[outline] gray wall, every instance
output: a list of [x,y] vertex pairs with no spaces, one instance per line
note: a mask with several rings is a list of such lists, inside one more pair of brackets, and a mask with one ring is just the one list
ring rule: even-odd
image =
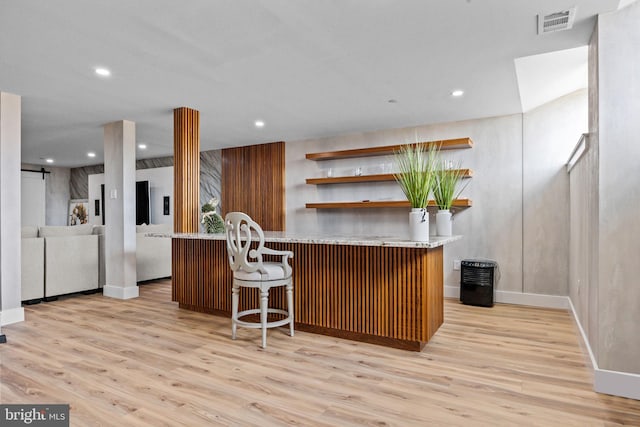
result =
[[523,118],[523,224],[523,292],[562,295],[568,295],[569,231],[569,182],[565,164],[579,138],[581,133],[587,132],[588,104],[586,91],[563,97],[549,104],[526,113]]
[[598,99],[599,171],[599,246],[598,313],[600,329],[598,344],[598,363],[601,368],[640,374],[640,335],[637,330],[640,323],[640,282],[637,267],[637,259],[640,252],[640,188],[636,174],[640,157],[640,71],[640,3],[636,2],[617,12],[600,16],[598,24]]
[[568,265],[568,178],[564,165],[579,136],[587,130],[587,92],[583,90],[564,97],[525,114],[348,135],[286,143],[287,230],[295,232],[314,230],[325,233],[354,234],[362,233],[408,237],[408,209],[317,210],[304,208],[306,202],[359,200],[404,199],[395,182],[317,186],[305,184],[305,178],[323,176],[330,167],[335,174],[349,174],[356,167],[364,167],[364,173],[373,173],[393,158],[377,157],[316,162],[305,160],[305,153],[463,137],[471,137],[475,148],[443,152],[443,158],[462,161],[462,166],[474,169],[475,175],[461,196],[473,199],[473,206],[454,215],[454,234],[463,234],[465,239],[446,246],[444,266],[445,285],[459,287],[459,271],[453,271],[453,259],[485,257],[497,260],[501,267],[501,280],[497,288],[507,291],[567,295]]

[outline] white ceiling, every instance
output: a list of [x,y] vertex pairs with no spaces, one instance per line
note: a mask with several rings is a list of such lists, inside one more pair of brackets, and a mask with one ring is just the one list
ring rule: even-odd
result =
[[[201,111],[201,150],[285,140],[291,141],[354,132],[517,113],[522,111],[514,59],[587,45],[598,13],[616,9],[620,0],[549,0],[527,1],[501,0],[234,0],[193,0],[182,2],[163,0],[112,0],[101,2],[81,0],[0,0],[0,90],[22,95],[23,162],[42,164],[45,157],[54,157],[56,166],[75,166],[102,163],[102,124],[123,119],[136,122],[138,140],[150,146],[138,158],[172,155],[174,107],[187,106]],[[578,5],[573,30],[537,36],[537,14]],[[110,78],[97,78],[94,67],[103,66],[113,71]],[[451,98],[450,91],[457,88],[466,90],[462,98]],[[263,119],[267,126],[256,130],[254,120]],[[96,159],[86,158],[87,151],[96,151]]]
[[526,112],[562,96],[587,87],[588,83],[588,45],[575,48],[557,51],[515,59],[515,65],[518,82],[522,111]]

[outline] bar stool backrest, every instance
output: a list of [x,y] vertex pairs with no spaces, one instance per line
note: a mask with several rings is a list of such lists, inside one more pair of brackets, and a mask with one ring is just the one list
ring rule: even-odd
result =
[[[266,273],[263,263],[264,238],[264,234],[259,224],[252,220],[250,216],[241,212],[230,212],[225,217],[226,239],[228,258],[231,269],[235,272],[241,270],[249,273],[258,271],[262,273]],[[252,242],[258,242],[257,247],[252,249]]]

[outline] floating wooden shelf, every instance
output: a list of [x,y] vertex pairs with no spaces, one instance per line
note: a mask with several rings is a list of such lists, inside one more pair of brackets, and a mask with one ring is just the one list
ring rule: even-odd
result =
[[[372,175],[350,176],[318,178],[306,178],[306,184],[319,185],[331,184],[350,183],[373,182],[395,181],[394,174],[376,174]],[[461,169],[463,178],[469,178],[473,176],[473,170],[469,169]]]
[[[345,158],[364,157],[387,155],[393,154],[398,151],[401,147],[408,144],[401,144],[397,145],[364,148],[360,149],[353,149],[328,152],[310,153],[306,154],[306,159],[317,161]],[[422,142],[429,146],[434,145],[438,145],[441,150],[460,149],[473,147],[473,141],[469,138],[454,139]]]
[[[395,201],[387,200],[385,201],[363,201],[341,202],[331,202],[309,203],[306,204],[306,208],[327,209],[341,209],[364,208],[410,208],[410,204],[407,200],[401,201]],[[466,208],[472,206],[472,201],[469,199],[457,199],[453,201],[452,208]],[[432,207],[436,206],[434,201],[430,199],[428,207]]]

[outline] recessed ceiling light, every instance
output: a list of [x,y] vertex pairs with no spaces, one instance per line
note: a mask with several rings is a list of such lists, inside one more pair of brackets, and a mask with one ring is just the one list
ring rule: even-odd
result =
[[44,160],[48,163],[53,163],[54,161],[54,159],[50,158],[48,158]]
[[87,155],[88,157],[92,158],[96,157],[96,153],[94,152],[88,152]]
[[386,102],[391,103],[396,103],[399,102],[395,99],[390,99]]
[[96,67],[95,69],[95,73],[100,76],[105,77],[107,77],[111,75],[110,69],[109,71],[108,69],[101,67]]
[[455,97],[459,97],[463,95],[464,93],[464,91],[462,90],[456,89],[458,90],[454,90],[451,92],[451,96]]
[[265,126],[265,122],[261,120],[256,120],[255,123],[254,123],[256,127],[261,128]]
[[139,145],[138,143],[138,148],[143,150],[147,148],[147,145],[142,143],[140,143]]

